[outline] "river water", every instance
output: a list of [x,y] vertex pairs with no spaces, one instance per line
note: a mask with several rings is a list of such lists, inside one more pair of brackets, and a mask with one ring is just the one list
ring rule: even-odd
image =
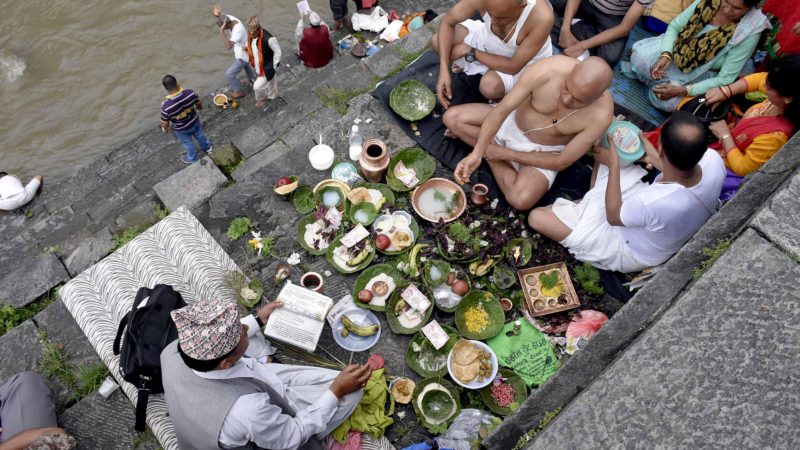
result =
[[[159,105],[165,94],[160,80],[167,72],[175,75],[181,84],[204,95],[226,83],[224,72],[233,60],[233,52],[225,50],[211,12],[214,2],[193,0],[81,0],[16,0],[4,2],[0,28],[0,169],[27,178],[40,173],[51,180],[65,177],[145,130],[157,127]],[[245,21],[252,15],[258,15],[263,26],[279,38],[286,62],[293,63],[294,31],[299,16],[295,0],[223,0],[223,10]],[[333,24],[327,0],[310,0],[309,4],[329,24]]]

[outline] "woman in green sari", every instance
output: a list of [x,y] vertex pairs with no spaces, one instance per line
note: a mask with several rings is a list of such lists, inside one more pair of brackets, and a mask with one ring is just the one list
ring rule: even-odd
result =
[[666,32],[660,36],[639,41],[633,45],[629,74],[650,86],[649,97],[654,106],[665,111],[674,111],[685,96],[699,96],[714,88],[729,84],[737,79],[745,64],[756,48],[762,31],[771,27],[767,18],[756,6],[760,0],[697,0],[671,22]]

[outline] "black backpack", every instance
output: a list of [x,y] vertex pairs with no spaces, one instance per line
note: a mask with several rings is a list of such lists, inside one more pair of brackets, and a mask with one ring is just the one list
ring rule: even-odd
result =
[[114,354],[120,356],[120,373],[123,379],[137,387],[138,391],[138,399],[136,407],[136,430],[144,432],[147,403],[149,395],[163,393],[160,354],[166,346],[178,337],[177,330],[170,313],[174,310],[186,306],[181,294],[168,285],[158,284],[152,290],[142,286],[137,293],[130,312],[121,320],[113,346]]

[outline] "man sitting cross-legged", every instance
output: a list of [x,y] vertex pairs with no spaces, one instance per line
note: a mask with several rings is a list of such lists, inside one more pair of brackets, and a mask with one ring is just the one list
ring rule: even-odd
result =
[[[432,46],[440,55],[440,65],[437,86],[437,96],[443,107],[448,108],[452,93],[450,69],[452,63],[457,71],[463,71],[469,75],[484,74],[480,82],[480,92],[486,99],[498,99],[510,91],[518,79],[523,68],[532,62],[552,55],[552,47],[549,35],[554,19],[553,11],[547,0],[461,0],[442,17],[437,33],[432,37]],[[483,21],[469,19],[477,13],[481,15]]]
[[531,209],[551,187],[558,171],[568,167],[584,155],[603,134],[611,122],[613,114],[613,99],[607,90],[611,83],[612,71],[601,58],[591,57],[581,62],[561,54],[535,63],[525,70],[517,86],[496,106],[484,104],[466,104],[453,107],[444,114],[444,121],[450,132],[475,149],[459,163],[455,171],[456,181],[466,183],[483,159],[487,160],[499,187],[510,205],[519,210]]
[[328,435],[353,413],[363,394],[362,390],[372,372],[369,366],[349,365],[340,372],[319,368],[269,363],[267,356],[269,348],[260,329],[272,312],[282,302],[273,302],[263,307],[254,315],[239,319],[236,302],[200,300],[191,305],[171,312],[180,337],[165,348],[161,355],[165,401],[181,449],[252,449],[323,449],[318,439]]
[[677,111],[663,126],[658,148],[653,147],[647,139],[642,138],[646,151],[645,161],[653,165],[662,172],[651,185],[640,180],[645,171],[637,166],[620,167],[618,154],[610,137],[611,149],[595,146],[595,169],[593,173],[593,187],[578,204],[561,198],[549,207],[535,209],[529,216],[529,224],[538,232],[564,245],[577,259],[588,262],[601,269],[623,272],[634,272],[661,264],[671,257],[713,214],[726,172],[722,159],[716,152],[707,148],[703,126],[689,112]]

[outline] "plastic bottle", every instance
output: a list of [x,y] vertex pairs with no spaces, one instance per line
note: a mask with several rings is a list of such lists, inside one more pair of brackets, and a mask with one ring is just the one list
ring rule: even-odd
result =
[[349,141],[349,156],[352,161],[358,161],[362,150],[362,137],[359,132],[359,128],[357,125],[353,125],[350,132]]

